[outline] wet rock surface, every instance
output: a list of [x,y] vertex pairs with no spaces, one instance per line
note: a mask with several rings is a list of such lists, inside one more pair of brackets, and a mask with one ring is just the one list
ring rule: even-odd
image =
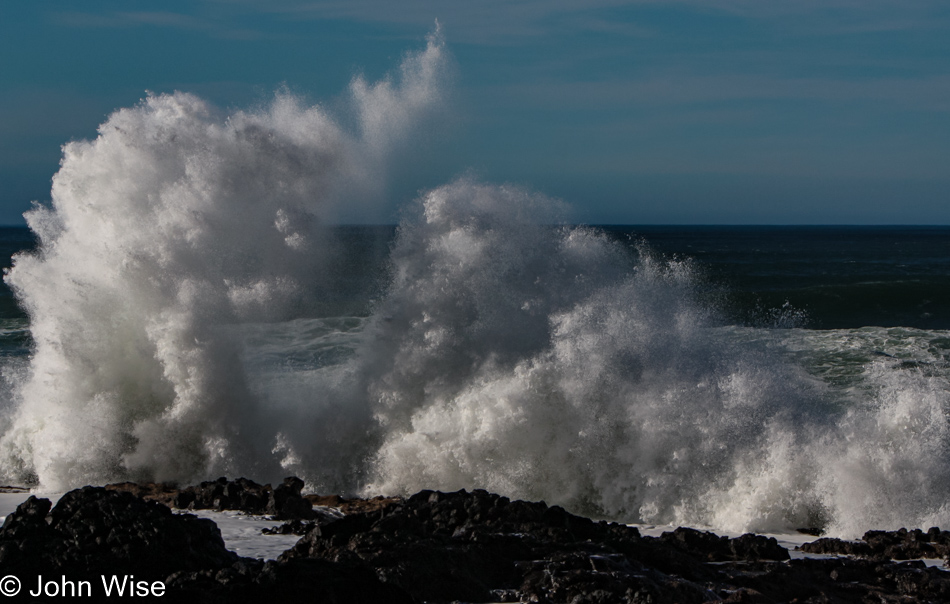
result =
[[644,602],[658,603],[689,602],[940,602],[950,586],[950,574],[915,563],[874,563],[864,560],[789,560],[789,553],[773,539],[751,534],[732,539],[683,527],[657,538],[643,537],[635,528],[577,517],[556,506],[516,501],[481,491],[450,493],[424,491],[374,513],[351,514],[337,523],[313,529],[279,559],[283,562],[298,559],[322,559],[363,563],[373,567],[383,580],[400,586],[420,601],[433,602]]
[[279,520],[312,520],[318,518],[309,499],[301,494],[304,482],[296,477],[289,477],[274,488],[269,484],[262,485],[243,477],[232,480],[222,477],[214,481],[209,481],[179,489],[171,484],[149,483],[141,485],[134,483],[119,483],[105,486],[110,490],[129,492],[137,496],[163,503],[170,507],[193,510],[232,510],[258,515],[269,515]]
[[317,602],[541,602],[545,603],[864,602],[950,602],[950,573],[918,562],[894,561],[917,553],[933,558],[948,536],[940,530],[869,532],[861,542],[820,539],[807,546],[814,553],[846,553],[856,557],[789,560],[789,553],[773,539],[751,534],[732,539],[683,527],[652,539],[625,525],[593,521],[540,502],[515,501],[483,491],[447,493],[423,491],[411,497],[367,500],[318,498],[347,513],[334,512],[331,519],[293,519],[277,532],[303,534],[297,544],[272,562],[240,558],[226,549],[213,522],[174,512],[156,500],[225,509],[234,505],[279,516],[282,501],[301,499],[312,507],[314,496],[301,496],[302,483],[290,478],[276,489],[242,479],[213,481],[181,490],[159,485],[122,485],[108,489],[88,487],[67,493],[53,509],[47,500],[30,498],[8,517],[0,532],[0,575],[21,574],[28,585],[30,574],[68,575],[72,580],[98,573],[136,573],[136,577],[164,581],[166,602],[257,602],[278,597]]
[[374,512],[391,505],[402,501],[401,497],[387,497],[379,496],[367,499],[355,498],[344,498],[337,495],[322,496],[318,495],[305,495],[303,496],[315,506],[327,507],[340,510],[344,514]]
[[200,604],[250,603],[257,604],[277,599],[324,604],[383,604],[417,604],[416,600],[398,586],[381,582],[371,568],[360,564],[340,563],[316,559],[306,559],[282,562],[243,559],[227,568],[174,574],[166,582],[170,601]]
[[143,577],[163,578],[174,571],[222,567],[234,562],[238,557],[226,549],[217,526],[211,521],[188,515],[175,515],[167,506],[144,500],[129,493],[121,493],[95,487],[85,487],[65,494],[53,508],[49,500],[31,496],[6,518],[0,532],[0,570],[7,574],[35,574],[41,572],[49,575],[70,573],[83,576],[102,573],[136,573]]
[[[173,512],[167,505],[134,495],[131,488],[84,487],[64,494],[54,508],[49,500],[31,496],[6,518],[0,532],[0,576],[17,576],[24,587],[13,600],[44,602],[62,600],[61,592],[33,597],[29,594],[39,583],[39,577],[56,582],[62,576],[72,582],[88,581],[92,587],[86,597],[94,601],[106,600],[100,577],[130,576],[139,581],[163,584],[162,599],[171,602],[258,602],[271,597],[303,598],[313,602],[413,602],[412,598],[397,586],[382,583],[371,567],[321,560],[302,560],[279,563],[242,558],[227,550],[218,527],[210,520]],[[143,486],[144,492],[167,494],[166,490]],[[300,492],[295,481],[290,488]]]
[[935,526],[925,532],[919,529],[909,530],[903,528],[896,531],[867,531],[860,541],[849,541],[831,538],[824,538],[802,545],[801,550],[808,553],[850,555],[882,560],[947,559],[950,555],[950,531],[942,531]]
[[659,539],[681,551],[701,559],[711,562],[734,561],[745,560],[749,561],[764,560],[788,560],[790,556],[787,550],[779,545],[776,539],[752,534],[746,534],[733,539],[716,535],[708,531],[704,532],[688,528],[680,527],[671,532],[663,533]]
[[[301,536],[306,534],[315,527],[318,523],[311,521],[306,522],[298,520],[294,520],[285,522],[278,526],[269,528],[262,529],[262,534],[269,535],[296,535]],[[334,521],[338,518],[332,518],[328,521]]]

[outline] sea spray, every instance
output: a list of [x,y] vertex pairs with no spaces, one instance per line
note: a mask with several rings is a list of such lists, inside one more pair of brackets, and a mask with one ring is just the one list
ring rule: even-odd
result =
[[[698,303],[695,288],[702,282],[689,262],[656,259],[647,249],[632,250],[588,227],[550,226],[560,213],[560,204],[512,187],[494,187],[464,179],[425,194],[400,228],[392,254],[393,283],[368,331],[367,348],[359,357],[382,440],[372,461],[366,493],[407,493],[423,488],[485,488],[516,497],[548,500],[591,515],[649,522],[702,525],[735,532],[821,526],[833,534],[855,536],[872,527],[948,525],[950,453],[950,391],[944,359],[918,367],[874,354],[886,339],[933,352],[939,344],[911,334],[823,333],[800,329],[743,328],[727,325],[716,311]],[[871,360],[845,384],[824,376],[801,351],[828,362],[829,344]]]
[[358,78],[352,85],[352,104],[361,120],[356,134],[346,131],[323,109],[282,93],[264,110],[224,115],[195,96],[182,93],[150,95],[139,106],[115,112],[100,128],[97,139],[65,144],[61,168],[54,178],[51,207],[37,206],[26,218],[41,242],[37,252],[18,255],[6,278],[30,317],[34,343],[30,374],[16,391],[17,408],[1,444],[3,473],[11,480],[37,482],[51,490],[121,478],[192,479],[222,473],[271,473],[270,445],[256,435],[266,421],[248,388],[236,341],[221,327],[243,322],[283,320],[305,312],[320,312],[325,291],[334,290],[332,232],[324,225],[341,203],[353,204],[373,195],[389,149],[440,100],[438,82],[445,61],[442,41],[436,31],[424,51],[406,56],[398,75],[371,85]]
[[[660,261],[643,252],[638,256],[592,229],[545,225],[558,209],[552,202],[510,187],[493,187],[463,180],[430,192],[400,230],[392,256],[395,277],[376,318],[372,347],[360,360],[372,368],[368,386],[384,438],[374,458],[370,492],[406,492],[433,485],[451,489],[478,486],[521,497],[556,501],[591,514],[659,521],[675,518],[691,523],[711,518],[704,491],[729,487],[738,464],[770,452],[776,433],[795,436],[821,396],[821,385],[758,346],[735,346],[713,329],[715,313],[694,303],[695,280],[689,263]],[[812,501],[799,500],[783,511],[783,522],[806,520]]]
[[[854,330],[763,329],[729,325],[718,310],[700,302],[696,267],[624,245],[596,229],[564,225],[564,205],[528,190],[463,178],[425,193],[405,213],[385,269],[358,276],[385,274],[380,300],[340,301],[352,278],[342,268],[350,243],[341,229],[326,227],[339,205],[372,197],[390,147],[438,100],[443,48],[435,37],[424,52],[408,57],[398,77],[373,86],[357,80],[352,90],[360,125],[351,133],[322,109],[281,94],[266,110],[224,116],[191,94],[155,95],[108,118],[95,141],[67,144],[49,208],[38,207],[27,218],[42,242],[36,254],[21,254],[7,278],[30,317],[35,346],[27,373],[10,372],[16,405],[0,443],[3,477],[55,489],[127,478],[190,481],[230,474],[273,480],[293,472],[322,492],[405,494],[421,488],[488,488],[512,497],[547,500],[585,513],[631,521],[701,525],[734,531],[823,526],[834,534],[855,536],[868,529],[950,524],[949,388],[939,334]],[[897,341],[922,359],[918,366],[873,353]]]

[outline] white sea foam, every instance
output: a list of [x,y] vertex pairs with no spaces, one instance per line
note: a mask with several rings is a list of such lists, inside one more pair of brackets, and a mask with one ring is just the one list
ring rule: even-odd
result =
[[538,194],[464,178],[426,193],[406,211],[391,253],[388,290],[369,317],[333,317],[338,244],[325,224],[339,206],[373,192],[388,149],[439,98],[438,77],[444,51],[435,37],[424,52],[408,56],[398,77],[372,86],[357,80],[352,91],[361,126],[350,134],[324,111],[282,94],[266,110],[223,116],[192,95],[159,95],[111,115],[95,141],[67,144],[49,208],[38,207],[27,218],[42,240],[39,253],[19,255],[7,279],[29,312],[35,347],[27,375],[13,374],[15,406],[0,441],[0,468],[7,481],[32,481],[54,490],[127,478],[190,481],[227,474],[270,480],[295,472],[321,492],[406,493],[422,488],[487,488],[516,498],[543,499],[586,513],[657,524],[691,524],[735,532],[823,525],[836,534],[855,535],[867,529],[950,524],[948,374],[936,335],[753,329],[723,326],[715,311],[696,303],[694,268],[631,250],[591,228],[559,226],[564,207]]
[[54,176],[51,207],[38,206],[26,216],[41,242],[37,254],[18,254],[6,279],[29,314],[35,347],[30,374],[16,391],[18,407],[1,442],[3,473],[14,480],[38,479],[45,487],[56,489],[123,476],[168,479],[240,472],[271,473],[270,445],[256,437],[264,412],[248,389],[236,342],[222,326],[245,322],[274,321],[318,308],[333,283],[334,246],[325,223],[344,203],[349,207],[375,195],[388,151],[439,100],[438,75],[445,62],[443,44],[436,31],[424,51],[407,56],[397,75],[372,85],[356,78],[352,87],[352,104],[361,121],[357,134],[346,132],[325,110],[281,93],[265,110],[224,115],[195,96],[181,93],[148,96],[139,106],[115,112],[100,128],[98,139],[65,144],[61,170]]
[[[942,334],[869,329],[826,332],[723,327],[713,312],[694,303],[695,276],[689,264],[655,260],[645,249],[637,256],[592,229],[545,226],[560,210],[556,203],[513,187],[493,187],[464,179],[428,193],[407,214],[391,255],[393,278],[389,293],[357,340],[348,363],[300,376],[299,392],[319,390],[332,400],[347,401],[333,417],[335,445],[370,463],[335,474],[319,463],[325,443],[302,424],[281,434],[287,469],[307,476],[311,484],[347,486],[359,475],[367,494],[481,487],[528,499],[545,499],[584,513],[650,522],[698,525],[726,531],[775,530],[821,525],[836,534],[857,535],[871,527],[947,524],[944,502],[950,486],[939,469],[947,466],[947,372],[936,365],[932,345]],[[935,362],[914,365],[897,356]]]

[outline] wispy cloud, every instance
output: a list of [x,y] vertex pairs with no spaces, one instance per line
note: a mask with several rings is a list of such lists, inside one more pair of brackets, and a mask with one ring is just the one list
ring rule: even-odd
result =
[[152,11],[118,11],[103,13],[97,13],[74,11],[54,12],[52,18],[62,26],[80,28],[127,28],[147,26],[202,32],[214,37],[232,39],[246,39],[250,40],[270,37],[272,36],[256,30],[233,25],[224,21],[172,12]]
[[486,96],[496,96],[510,102],[514,100],[530,106],[538,106],[542,99],[556,99],[560,110],[592,109],[629,106],[637,104],[670,105],[690,105],[742,101],[811,101],[853,103],[879,102],[905,109],[950,112],[950,75],[906,78],[841,79],[813,77],[783,77],[748,74],[722,74],[718,75],[683,75],[650,77],[639,79],[580,82],[555,81],[518,83],[485,90]]
[[790,34],[823,36],[910,31],[930,31],[938,29],[950,29],[950,7],[941,0],[903,0],[898,3],[891,0],[803,0],[781,1],[743,0],[643,0],[644,3],[692,6],[699,9],[723,11],[744,18],[775,23]]
[[656,35],[656,31],[644,20],[629,12],[617,19],[617,10],[665,8],[696,11],[698,15],[720,14],[753,21],[792,35],[841,35],[883,32],[950,29],[950,7],[942,0],[904,0],[899,4],[889,0],[797,0],[784,2],[763,0],[520,0],[482,0],[478,2],[450,0],[292,0],[281,2],[266,0],[205,0],[197,3],[189,14],[164,11],[123,11],[104,13],[88,11],[65,11],[54,14],[58,23],[73,27],[125,27],[144,26],[165,27],[204,32],[217,37],[252,39],[271,36],[253,25],[254,18],[272,20],[271,25],[294,21],[349,21],[380,24],[416,30],[429,28],[437,18],[445,25],[454,43],[479,44],[518,44],[542,36],[567,32],[586,32],[645,37]]
[[613,22],[596,17],[596,11],[630,5],[630,0],[524,0],[517,2],[506,0],[484,0],[477,2],[454,0],[405,0],[398,2],[378,0],[303,0],[279,3],[271,3],[258,0],[207,0],[216,5],[269,14],[285,18],[317,20],[345,20],[397,25],[415,28],[430,27],[436,18],[445,25],[454,42],[491,44],[504,43],[516,43],[520,40],[549,34],[558,29],[558,19],[571,16],[573,28],[580,30],[610,31],[632,35],[645,33],[637,24]]
[[489,43],[550,33],[558,28],[559,20],[568,17],[574,29],[643,35],[651,31],[640,24],[596,16],[599,12],[625,8],[662,8],[691,9],[707,14],[716,12],[759,21],[773,21],[786,28],[804,34],[853,33],[943,28],[950,26],[950,11],[943,0],[904,0],[898,4],[890,0],[805,0],[783,1],[759,0],[524,0],[517,2],[506,0],[482,0],[478,2],[451,0],[303,0],[275,3],[263,0],[205,0],[211,4],[252,12],[291,16],[296,19],[343,19],[425,27],[437,18],[448,24],[458,41]]

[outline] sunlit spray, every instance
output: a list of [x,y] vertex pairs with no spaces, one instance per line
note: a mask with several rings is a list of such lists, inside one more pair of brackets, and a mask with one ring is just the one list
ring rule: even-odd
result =
[[632,521],[702,525],[733,531],[821,526],[850,537],[870,528],[950,524],[950,445],[947,373],[896,370],[888,359],[873,360],[858,371],[858,386],[841,388],[805,369],[793,352],[862,345],[857,334],[731,327],[695,294],[702,281],[689,261],[665,259],[613,240],[596,229],[566,225],[564,204],[528,190],[462,178],[422,194],[405,212],[383,270],[379,297],[355,313],[336,303],[341,285],[339,259],[347,244],[328,224],[339,208],[378,193],[387,156],[440,99],[446,51],[436,34],[423,51],[408,55],[397,73],[377,84],[355,79],[350,96],[359,125],[347,129],[326,110],[282,93],[264,110],[223,114],[192,94],[154,95],[109,117],[96,140],[69,143],[53,183],[52,205],[36,207],[26,218],[41,242],[36,253],[19,254],[6,278],[28,313],[35,346],[26,375],[16,379],[14,408],[0,443],[0,468],[6,480],[58,489],[123,479],[192,481],[226,475],[272,480],[294,473],[322,492],[399,494],[421,489],[487,488],[514,497],[545,500],[583,513]]

